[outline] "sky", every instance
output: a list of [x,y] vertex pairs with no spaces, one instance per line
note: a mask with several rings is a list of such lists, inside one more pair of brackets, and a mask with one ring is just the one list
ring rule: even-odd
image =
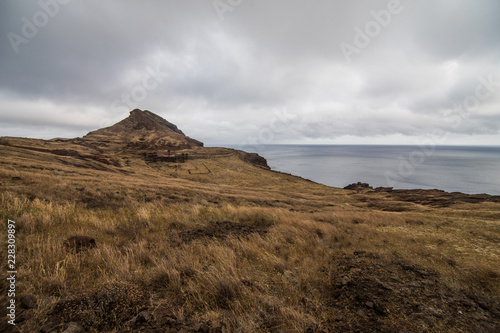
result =
[[500,145],[500,0],[390,0],[386,1],[264,0],[149,0],[53,0],[23,1],[0,1],[0,135],[37,138],[80,137],[92,130],[112,125],[124,118],[135,108],[152,111],[178,126],[184,133],[209,145],[228,144],[426,144],[453,145]]

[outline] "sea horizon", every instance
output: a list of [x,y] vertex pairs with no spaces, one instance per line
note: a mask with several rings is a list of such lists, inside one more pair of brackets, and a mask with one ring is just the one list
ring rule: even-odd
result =
[[402,144],[398,145],[378,144],[285,144],[243,145],[225,144],[220,146],[242,150],[263,156],[272,170],[284,172],[326,185],[341,188],[358,181],[367,183],[374,187],[392,187],[396,189],[437,189],[449,192],[460,192],[470,194],[481,194],[500,195],[500,145],[414,145]]

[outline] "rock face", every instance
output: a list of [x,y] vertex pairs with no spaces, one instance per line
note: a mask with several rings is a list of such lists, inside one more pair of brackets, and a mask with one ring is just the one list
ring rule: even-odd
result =
[[90,132],[81,139],[82,141],[93,144],[100,147],[111,148],[114,146],[118,149],[125,147],[128,149],[133,148],[141,150],[151,150],[168,149],[172,150],[198,147],[202,147],[203,143],[187,136],[175,125],[167,121],[161,117],[147,110],[143,111],[138,109],[131,111],[129,117],[119,122],[112,126],[100,129]]
[[270,168],[267,163],[267,160],[263,157],[259,155],[256,153],[249,153],[241,151],[239,151],[239,157],[244,161],[261,167],[269,170]]

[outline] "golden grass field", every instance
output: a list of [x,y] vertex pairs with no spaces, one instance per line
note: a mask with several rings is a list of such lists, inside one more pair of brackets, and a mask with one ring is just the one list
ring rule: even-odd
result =
[[[15,332],[38,332],[42,328],[54,332],[63,331],[70,322],[76,322],[87,331],[102,332],[426,332],[500,332],[500,203],[497,197],[446,196],[436,191],[416,191],[410,199],[397,192],[351,191],[324,186],[296,177],[271,171],[242,161],[236,151],[222,148],[196,148],[189,151],[190,159],[184,163],[147,162],[136,152],[103,154],[109,164],[87,156],[104,153],[74,143],[12,138],[0,138],[0,202],[2,263],[5,268],[7,241],[6,230],[7,218],[16,221],[17,257],[17,300],[28,293],[37,297],[37,306],[31,309],[17,308]],[[76,253],[64,249],[63,241],[72,235],[86,235],[96,238],[97,247]],[[7,281],[2,279],[0,300],[5,305]],[[151,315],[143,320],[134,320],[141,310]],[[66,156],[55,150],[76,151],[80,155]]]

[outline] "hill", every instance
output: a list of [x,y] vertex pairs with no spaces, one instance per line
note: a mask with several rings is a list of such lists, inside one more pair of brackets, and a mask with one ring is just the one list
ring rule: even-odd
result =
[[[96,332],[424,332],[500,332],[500,247],[500,198],[486,195],[476,196],[432,190],[396,190],[354,186],[352,190],[332,188],[297,177],[270,170],[262,157],[231,149],[203,147],[200,142],[187,137],[174,125],[148,111],[133,110],[129,117],[110,127],[91,132],[82,138],[45,140],[6,137],[0,138],[0,216],[6,225],[8,219],[16,221],[16,315],[17,329],[28,332],[60,332],[70,327]],[[84,236],[94,240],[91,246],[71,249],[70,236]],[[0,302],[7,302],[8,281],[2,278]],[[0,247],[7,249],[7,237],[2,237]],[[3,304],[1,317],[7,318]]]
[[131,148],[138,149],[146,149],[150,150],[165,149],[176,150],[204,146],[201,142],[188,137],[173,124],[153,113],[147,110],[143,111],[136,109],[131,111],[129,117],[110,127],[105,128],[90,132],[81,139],[85,143],[91,143],[98,147],[107,148],[114,148],[120,150],[126,150]]

